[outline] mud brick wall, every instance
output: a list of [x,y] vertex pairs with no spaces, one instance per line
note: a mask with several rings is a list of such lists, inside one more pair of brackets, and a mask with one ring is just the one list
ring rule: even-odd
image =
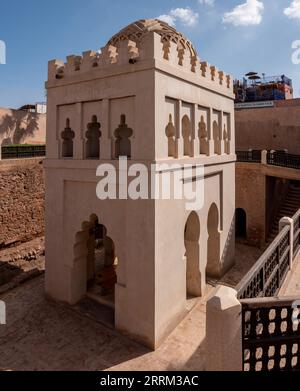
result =
[[44,180],[43,159],[39,158],[33,159],[24,159],[0,161],[0,248],[21,242],[25,242],[34,238],[44,235],[44,207],[45,187]]

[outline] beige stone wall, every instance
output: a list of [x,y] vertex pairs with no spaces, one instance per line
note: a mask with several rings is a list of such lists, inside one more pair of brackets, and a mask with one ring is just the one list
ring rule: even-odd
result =
[[26,241],[44,234],[44,195],[45,191],[44,182],[44,173],[41,159],[19,159],[21,160],[1,161],[0,165],[0,247],[6,246],[14,243]]
[[260,164],[237,163],[236,166],[236,208],[240,208],[245,210],[247,217],[247,240],[251,245],[260,246],[264,244],[266,234],[265,230],[266,224],[266,175],[262,172]]
[[0,108],[0,145],[21,144],[35,144],[33,145],[45,144],[46,140],[46,115],[42,114],[30,113],[26,111],[5,109],[6,108]]
[[255,149],[259,150],[268,149],[280,150],[287,149],[290,154],[300,154],[300,125],[299,121],[300,115],[300,100],[296,99],[289,101],[276,103],[276,107],[272,108],[253,109],[243,110],[236,110],[235,116],[236,122],[236,150],[242,150]]

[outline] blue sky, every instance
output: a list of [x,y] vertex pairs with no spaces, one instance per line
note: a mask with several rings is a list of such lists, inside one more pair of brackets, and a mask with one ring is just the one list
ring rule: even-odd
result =
[[45,100],[44,82],[47,76],[47,61],[54,58],[63,59],[70,54],[77,54],[89,49],[98,49],[104,46],[112,35],[128,24],[136,20],[161,16],[172,23],[192,41],[197,48],[199,57],[238,77],[250,71],[264,72],[268,75],[285,74],[293,78],[296,96],[300,96],[300,65],[294,65],[291,60],[292,50],[291,46],[293,41],[300,40],[300,0],[150,0],[25,0],[1,0],[0,27],[0,39],[6,43],[7,53],[7,65],[0,65],[0,107],[17,107],[27,103]]

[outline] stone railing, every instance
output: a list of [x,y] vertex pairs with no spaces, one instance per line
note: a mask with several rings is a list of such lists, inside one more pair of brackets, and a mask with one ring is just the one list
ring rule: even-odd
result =
[[34,157],[44,157],[46,154],[46,146],[44,145],[20,145],[18,146],[3,146],[1,147],[1,151],[0,158],[4,160],[7,159],[31,158]]
[[294,245],[293,243],[294,248],[293,249],[294,255],[295,257],[298,253],[300,249],[300,210],[293,216],[294,230]]
[[207,303],[206,337],[207,349],[207,358],[206,369],[217,371],[271,371],[300,370],[300,297],[290,298],[280,298],[276,297],[293,266],[300,247],[300,209],[292,219],[283,217],[280,222],[280,232],[278,236],[245,277],[235,289],[223,286],[217,287],[215,293]]
[[237,151],[236,153],[238,162],[255,163],[260,163],[274,166],[290,168],[295,169],[300,169],[300,155],[289,154],[284,151],[270,151],[262,150],[264,151],[256,150],[249,150],[247,151]]
[[243,371],[248,371],[263,372],[276,371],[300,371],[300,351],[299,347],[300,339],[300,313],[298,308],[300,305],[299,297],[295,298],[274,299],[251,299],[241,301],[242,309]]

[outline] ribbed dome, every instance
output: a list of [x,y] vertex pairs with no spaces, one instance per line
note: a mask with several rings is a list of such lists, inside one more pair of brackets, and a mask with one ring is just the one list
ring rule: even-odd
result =
[[147,20],[140,20],[129,25],[123,29],[118,33],[111,38],[107,44],[107,45],[112,45],[117,47],[121,41],[127,40],[131,40],[140,43],[145,36],[151,32],[155,32],[159,34],[162,38],[162,42],[173,42],[177,44],[179,48],[182,47],[189,50],[192,57],[197,55],[196,51],[193,46],[193,44],[174,28],[164,22],[157,19],[149,19]]

